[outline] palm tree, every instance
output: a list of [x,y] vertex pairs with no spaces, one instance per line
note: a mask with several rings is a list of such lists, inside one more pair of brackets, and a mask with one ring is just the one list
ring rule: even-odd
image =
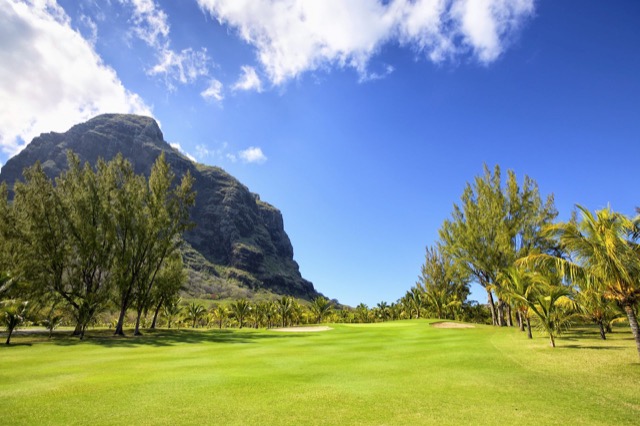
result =
[[163,306],[163,313],[167,320],[167,328],[170,329],[173,321],[177,316],[179,316],[182,311],[182,307],[180,305],[182,299],[179,297],[166,302]]
[[627,315],[636,344],[638,353],[640,357],[640,336],[635,308],[640,298],[640,246],[637,241],[639,236],[637,231],[640,217],[633,221],[624,215],[612,211],[609,207],[596,211],[595,215],[580,205],[576,206],[582,213],[582,221],[572,220],[568,222],[549,225],[546,229],[548,233],[556,238],[572,260],[544,255],[530,256],[523,261],[528,264],[551,262],[573,282],[596,280],[601,283],[604,296],[620,305]]
[[206,309],[203,305],[193,302],[187,306],[187,318],[192,321],[192,328],[196,328],[196,324],[206,313]]
[[228,312],[227,308],[223,305],[219,305],[213,309],[211,313],[213,319],[217,324],[219,328],[220,330],[228,317],[229,312]]
[[579,310],[583,318],[598,325],[601,339],[606,340],[607,329],[612,322],[620,318],[624,318],[622,311],[610,300],[605,297],[601,287],[591,279],[586,282],[580,284],[580,290],[576,295],[576,301]]
[[281,318],[283,328],[287,326],[287,322],[288,322],[292,315],[293,307],[293,299],[284,295],[282,298],[277,301],[277,307],[278,313]]
[[571,293],[570,289],[563,285],[554,285],[550,283],[538,285],[530,295],[531,300],[527,301],[530,311],[534,313],[538,320],[539,328],[549,336],[551,346],[555,348],[555,339],[563,330],[569,326],[572,315],[571,308],[574,305],[568,297]]
[[533,274],[522,269],[513,266],[501,272],[498,276],[498,281],[500,284],[500,297],[509,303],[513,304],[517,312],[521,330],[524,331],[524,326],[526,321],[527,334],[529,339],[532,339],[529,304],[534,303],[533,295],[534,293]]
[[251,310],[251,305],[245,298],[234,301],[230,306],[232,313],[238,322],[239,324],[239,328],[243,328],[245,319],[249,314]]
[[0,312],[0,318],[8,333],[8,336],[6,341],[6,345],[9,345],[13,331],[26,319],[28,303],[27,301],[21,303],[16,300],[8,300],[3,303],[2,309]]
[[324,297],[320,296],[315,298],[312,302],[310,306],[311,311],[315,318],[316,323],[322,323],[325,317],[330,314],[332,310],[332,306],[330,301]]

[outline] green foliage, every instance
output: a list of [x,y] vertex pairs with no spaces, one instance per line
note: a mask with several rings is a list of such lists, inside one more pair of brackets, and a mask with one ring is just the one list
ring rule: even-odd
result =
[[325,318],[331,313],[332,309],[332,305],[330,301],[324,297],[318,295],[312,302],[310,306],[311,313],[313,314],[316,323],[322,323]]
[[22,323],[25,321],[28,311],[28,301],[21,302],[17,300],[7,300],[0,303],[0,319],[8,334],[6,342],[6,345],[9,345],[13,331]]
[[16,182],[14,203],[8,204],[6,186],[0,187],[0,263],[1,291],[5,293],[7,281],[14,283],[13,290],[19,297],[51,305],[61,301],[72,314],[77,324],[76,331],[82,338],[87,327],[115,300],[121,309],[117,330],[121,332],[127,310],[133,304],[137,311],[136,332],[143,312],[152,307],[158,311],[162,301],[177,293],[184,280],[181,263],[176,260],[182,232],[190,228],[189,209],[194,204],[194,194],[191,189],[192,179],[188,172],[177,186],[173,186],[173,175],[163,156],[159,157],[148,179],[134,174],[131,164],[119,155],[108,163],[99,159],[94,169],[88,163],[83,166],[76,155],[68,151],[68,169],[57,177],[54,184],[45,174],[39,162],[24,171],[24,183]]
[[[544,203],[539,194],[537,184],[530,178],[525,176],[522,186],[519,185],[513,172],[509,171],[505,186],[502,185],[500,168],[496,164],[493,174],[485,164],[484,174],[475,178],[473,184],[467,184],[462,196],[460,205],[455,204],[451,219],[445,221],[440,231],[442,250],[448,255],[474,280],[486,289],[495,326],[503,323],[503,313],[496,310],[492,292],[499,284],[497,280],[499,273],[513,264],[515,260],[535,251],[546,252],[553,248],[541,231],[544,226],[552,222],[557,215],[551,195]],[[496,309],[502,309],[501,299]]]

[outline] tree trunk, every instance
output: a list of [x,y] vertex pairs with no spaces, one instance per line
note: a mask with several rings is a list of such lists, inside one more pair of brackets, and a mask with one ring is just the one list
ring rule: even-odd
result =
[[553,334],[550,333],[549,335],[550,337],[550,343],[552,348],[556,348],[555,341]]
[[161,299],[156,308],[154,313],[153,320],[151,325],[151,329],[155,329],[156,328],[157,318],[159,314],[159,311],[162,305],[163,301],[162,299]]
[[513,321],[512,312],[510,304],[506,304],[507,308],[507,324],[509,327],[513,327]]
[[129,306],[129,300],[131,295],[132,287],[131,285],[124,296],[122,300],[121,309],[118,320],[115,330],[114,335],[118,335],[123,336],[125,335],[123,330],[124,320],[127,311]]
[[490,307],[492,318],[492,325],[496,326],[498,324],[496,316],[496,310],[495,305],[492,294],[490,290],[487,290],[488,298],[488,300]]
[[637,318],[633,306],[629,304],[624,306],[624,309],[627,314],[632,332],[635,339],[637,350],[640,357],[640,337]]
[[504,309],[503,311],[504,306],[504,302],[499,298],[498,299],[497,311],[497,315],[498,327],[499,325],[501,327],[505,325],[504,320]]
[[602,340],[606,340],[606,337],[604,325],[602,320],[599,320],[598,323],[600,333],[600,337]]
[[118,335],[123,336],[125,335],[123,330],[124,320],[126,314],[127,308],[127,304],[123,304],[121,308],[121,309],[118,320],[115,330],[114,335]]
[[138,310],[137,313],[136,323],[135,325],[134,334],[135,336],[139,336],[142,335],[142,334],[139,329],[140,321],[142,314],[142,310]]
[[14,328],[9,328],[8,331],[8,336],[6,341],[6,345],[10,345],[10,341]]
[[532,333],[531,328],[530,319],[527,315],[526,317],[527,333],[528,338],[531,339],[532,339]]
[[523,315],[521,311],[517,311],[516,313],[517,317],[518,325],[521,332],[525,332],[524,323]]
[[74,336],[81,336],[83,332],[82,328],[83,328],[81,323],[82,322],[78,321],[74,330],[73,335]]

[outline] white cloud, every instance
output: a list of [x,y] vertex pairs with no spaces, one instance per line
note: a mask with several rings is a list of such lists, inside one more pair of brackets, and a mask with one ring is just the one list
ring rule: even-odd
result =
[[240,77],[237,82],[233,86],[233,90],[242,90],[246,91],[253,90],[260,92],[262,91],[262,83],[256,72],[255,68],[250,66],[241,66],[242,73]]
[[4,152],[13,155],[23,148],[32,138],[45,131],[64,131],[73,125],[104,112],[134,113],[151,115],[151,110],[138,95],[125,88],[112,68],[106,66],[95,52],[91,44],[71,28],[69,20],[63,9],[52,0],[43,0],[27,3],[10,0],[0,7],[0,97],[0,147]]
[[248,163],[258,163],[258,164],[266,162],[267,158],[259,147],[251,147],[247,149],[239,152],[238,155],[243,162]]
[[320,1],[300,0],[277,1],[267,0],[197,0],[201,8],[220,22],[237,30],[239,37],[256,48],[258,60],[272,83],[278,85],[305,72],[334,66],[354,68],[361,76],[361,80],[366,80],[368,63],[384,43],[395,42],[411,47],[436,63],[470,52],[482,63],[488,63],[498,58],[523,22],[533,14],[534,0],[392,0],[383,2],[379,0],[324,0]]
[[198,158],[202,160],[203,159],[210,156],[211,155],[211,151],[204,145],[197,145],[196,148],[196,154]]
[[175,89],[173,82],[174,81],[184,84],[194,83],[199,77],[208,76],[208,65],[209,59],[205,47],[199,51],[195,51],[191,48],[184,49],[180,53],[167,48],[163,48],[158,53],[158,63],[146,72],[150,75],[159,75],[164,76],[168,88]]
[[207,88],[199,94],[206,100],[213,99],[219,102],[223,100],[224,97],[222,93],[223,86],[221,82],[212,78]]
[[174,143],[170,143],[170,146],[194,162],[198,162],[197,161],[195,157],[184,150],[179,143],[173,142]]
[[205,48],[197,50],[189,47],[178,52],[170,48],[170,27],[167,14],[158,6],[154,0],[120,0],[121,4],[129,5],[132,9],[132,33],[144,42],[150,47],[154,49],[157,60],[156,64],[146,71],[149,75],[164,77],[168,89],[175,90],[174,82],[182,84],[190,84],[194,82],[200,77],[208,76],[210,59]]

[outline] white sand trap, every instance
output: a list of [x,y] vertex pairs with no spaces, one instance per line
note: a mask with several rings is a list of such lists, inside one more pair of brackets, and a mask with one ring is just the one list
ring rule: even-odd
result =
[[431,326],[437,328],[475,328],[475,326],[470,324],[459,323],[449,322],[435,322],[437,323],[432,323]]
[[286,332],[318,332],[332,330],[332,328],[327,326],[313,326],[311,327],[295,327],[279,328],[275,328],[271,330],[273,331]]

